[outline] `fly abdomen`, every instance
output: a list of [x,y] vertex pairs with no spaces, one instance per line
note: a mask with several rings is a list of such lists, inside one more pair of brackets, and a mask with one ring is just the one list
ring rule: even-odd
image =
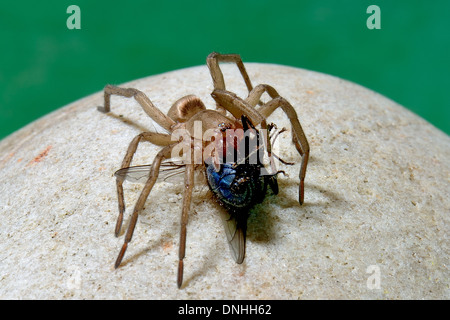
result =
[[207,179],[210,187],[216,196],[220,203],[228,209],[233,211],[247,209],[263,200],[265,193],[265,187],[264,180],[260,175],[260,166],[256,165],[240,165],[236,166],[232,163],[225,163],[220,165],[220,170],[216,171],[213,165],[206,164],[206,169]]

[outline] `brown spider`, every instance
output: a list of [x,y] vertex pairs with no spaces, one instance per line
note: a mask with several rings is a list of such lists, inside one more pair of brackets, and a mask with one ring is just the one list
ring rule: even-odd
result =
[[[214,85],[212,96],[216,102],[216,110],[208,110],[200,99],[193,95],[183,97],[174,103],[166,115],[159,110],[143,92],[133,88],[123,88],[107,85],[104,90],[104,107],[97,108],[103,112],[110,112],[110,95],[134,97],[146,113],[169,133],[143,132],[136,136],[130,144],[123,160],[120,170],[116,172],[119,213],[114,233],[118,237],[121,227],[125,208],[122,184],[126,176],[144,172],[146,182],[135,205],[122,247],[115,263],[115,269],[120,265],[133,234],[138,217],[160,173],[166,170],[181,166],[168,160],[181,154],[192,161],[184,161],[182,165],[185,173],[185,188],[182,207],[177,284],[180,289],[183,279],[183,260],[185,256],[186,230],[194,182],[194,170],[203,169],[206,174],[210,188],[228,212],[224,217],[226,233],[236,262],[241,264],[244,259],[246,223],[250,206],[263,200],[268,185],[274,192],[278,192],[276,177],[277,172],[274,164],[270,138],[267,132],[274,127],[266,124],[266,119],[280,106],[290,120],[292,128],[292,140],[302,159],[300,168],[299,203],[303,204],[304,194],[304,182],[309,154],[309,145],[298,119],[296,112],[290,103],[279,95],[273,87],[263,84],[253,87],[240,56],[236,54],[221,54],[214,52],[207,57],[207,62]],[[249,93],[246,99],[242,99],[226,89],[219,62],[229,62],[236,63],[248,89]],[[142,141],[148,141],[163,148],[158,152],[151,166],[129,167],[138,145]],[[264,165],[258,160],[251,165],[248,160],[251,154],[265,150],[258,144],[253,150],[248,145],[249,141],[259,140],[260,135],[267,152],[273,174],[261,175]],[[239,145],[248,146],[242,160],[223,161],[230,150],[237,149]],[[203,131],[212,130],[214,138],[207,142],[201,141],[199,145],[195,125],[200,123]],[[237,137],[238,143],[228,141],[228,130],[240,130],[244,133]],[[183,130],[188,134],[174,141],[173,134],[179,130]],[[272,99],[265,104],[259,101],[265,91]],[[196,150],[203,150],[212,145],[216,147],[198,157]],[[249,132],[253,133],[253,139],[249,139]],[[246,136],[245,143],[240,143]],[[259,125],[261,130],[255,129]],[[238,196],[245,195],[245,199]]]

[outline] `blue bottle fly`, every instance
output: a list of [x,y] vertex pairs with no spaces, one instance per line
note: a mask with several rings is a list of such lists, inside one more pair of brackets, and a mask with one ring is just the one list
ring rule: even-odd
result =
[[269,184],[276,195],[278,190],[276,175],[264,176],[259,175],[261,167],[257,165],[242,164],[235,166],[231,163],[225,163],[220,166],[220,170],[216,171],[213,165],[206,165],[206,173],[208,183],[217,200],[226,210],[221,210],[221,214],[227,236],[233,257],[238,264],[242,263],[245,257],[245,249],[247,221],[251,207],[263,201]]
[[[261,173],[266,170],[258,155],[256,164],[251,164],[246,161],[227,162],[220,164],[219,168],[210,163],[205,163],[206,175],[209,186],[219,203],[226,210],[221,210],[222,219],[233,256],[237,263],[242,263],[245,257],[245,249],[247,222],[250,209],[256,204],[261,203],[264,199],[269,186],[274,194],[278,194],[277,173],[269,175]],[[248,159],[248,154],[252,152],[248,146],[258,145],[250,142],[248,137],[240,142],[246,144],[245,153],[241,157],[237,151],[237,158],[244,159]],[[247,118],[243,116],[242,123],[245,131],[249,130],[249,125],[257,135],[255,139],[259,139],[259,133]],[[257,150],[252,150],[258,153],[262,152],[262,148],[256,146]]]

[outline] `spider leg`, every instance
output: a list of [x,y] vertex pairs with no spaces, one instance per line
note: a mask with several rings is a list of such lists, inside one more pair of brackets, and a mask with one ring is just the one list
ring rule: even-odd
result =
[[269,158],[272,172],[277,172],[276,167],[271,152],[271,143],[269,137],[268,130],[268,126],[265,117],[257,110],[245,100],[242,99],[233,93],[229,91],[216,89],[210,94],[215,99],[216,103],[223,107],[224,109],[228,111],[237,119],[241,118],[244,114],[255,126],[259,124],[261,125],[261,132]]
[[253,89],[251,82],[241,58],[239,54],[222,54],[215,52],[213,52],[207,56],[207,64],[209,68],[213,81],[215,90],[216,89],[226,90],[223,74],[219,66],[219,62],[231,62],[236,64],[244,80],[246,85],[249,92]]
[[262,84],[255,87],[250,93],[245,101],[251,106],[255,106],[264,92],[268,93],[272,100],[262,106],[258,109],[259,113],[265,118],[271,115],[277,108],[281,107],[291,122],[292,130],[292,140],[297,150],[302,158],[301,166],[299,174],[300,181],[299,194],[299,203],[303,205],[304,195],[304,182],[309,156],[309,144],[299,121],[296,111],[288,101],[279,95],[277,91],[272,86]]
[[[131,163],[133,157],[137,149],[139,143],[143,141],[147,141],[160,146],[165,146],[175,143],[171,140],[171,136],[166,134],[150,132],[143,132],[135,137],[130,144],[128,148],[124,158],[122,162],[121,169],[129,167]],[[124,196],[123,189],[123,179],[116,179],[116,184],[118,197],[119,215],[116,224],[115,231],[115,235],[118,236],[120,231],[123,220],[123,214],[125,210]]]
[[132,98],[133,96],[135,99],[149,116],[162,127],[170,132],[172,127],[175,123],[172,119],[160,111],[143,92],[133,88],[123,88],[111,85],[107,85],[104,89],[104,107],[98,107],[98,110],[106,113],[111,111],[110,103],[111,95],[115,95]]
[[158,152],[153,162],[151,171],[148,179],[135,205],[129,225],[125,236],[124,243],[120,251],[115,263],[115,268],[118,268],[122,260],[128,245],[132,238],[133,234],[139,214],[144,206],[146,200],[156,181],[158,177],[159,171],[160,166],[163,159],[171,158],[171,152],[173,148],[176,144],[172,144],[167,146],[166,146]]
[[[244,81],[249,92],[252,91],[253,87],[250,79],[241,58],[239,54],[222,54],[215,52],[213,52],[207,56],[207,65],[210,71],[211,76],[213,81],[214,90],[226,90],[226,87],[224,79],[223,74],[220,68],[220,62],[228,63],[226,62],[236,63]],[[216,105],[218,110],[223,110],[221,105],[216,101]]]
[[[185,189],[183,197],[182,213],[181,218],[181,229],[180,233],[179,254],[179,258],[177,280],[177,285],[180,289],[183,281],[183,275],[184,269],[183,260],[185,256],[186,242],[186,238],[188,218],[194,184],[194,163],[189,163],[191,164],[186,164],[185,179]],[[191,159],[193,159],[193,149],[191,149]]]

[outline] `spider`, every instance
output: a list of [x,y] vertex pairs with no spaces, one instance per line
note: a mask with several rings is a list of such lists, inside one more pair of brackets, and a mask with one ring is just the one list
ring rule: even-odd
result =
[[[245,255],[245,236],[248,211],[254,204],[263,201],[268,185],[276,195],[278,188],[276,177],[281,171],[277,171],[273,160],[276,155],[272,154],[270,132],[275,126],[265,121],[277,108],[281,108],[290,120],[292,131],[292,141],[302,159],[299,174],[299,203],[303,205],[304,195],[304,181],[309,155],[309,144],[298,119],[296,111],[288,101],[279,95],[273,87],[262,83],[254,88],[239,54],[221,54],[214,52],[207,57],[207,64],[213,81],[214,89],[211,95],[216,103],[216,110],[207,109],[202,101],[194,95],[183,96],[173,104],[166,115],[158,109],[144,93],[134,88],[124,88],[108,85],[104,89],[104,107],[98,107],[99,111],[107,113],[111,110],[110,100],[112,95],[134,98],[148,115],[169,133],[142,132],[131,141],[127,150],[120,169],[115,173],[119,212],[114,235],[119,236],[125,210],[123,182],[127,177],[135,178],[138,174],[145,178],[145,184],[135,205],[125,236],[124,242],[115,263],[115,268],[119,267],[133,235],[138,217],[160,173],[164,174],[178,168],[184,169],[185,187],[182,204],[177,281],[178,288],[182,287],[188,219],[194,183],[194,170],[201,170],[205,173],[209,186],[218,201],[226,209],[222,215],[229,244],[236,263],[242,263]],[[219,65],[222,61],[236,64],[249,92],[244,100],[226,89],[224,78]],[[155,157],[151,165],[129,167],[139,144],[143,140],[162,147]],[[271,173],[268,173],[258,155],[253,163],[248,162],[252,155],[263,153],[265,149],[270,161]],[[198,124],[203,135],[208,130],[213,132],[210,141],[199,140]],[[185,158],[181,164],[170,160],[181,153]],[[264,92],[272,99],[266,103],[259,101]],[[173,140],[174,133],[181,130],[186,134]],[[228,140],[230,130],[241,133],[234,136],[232,141]],[[230,152],[234,157],[229,161]]]

